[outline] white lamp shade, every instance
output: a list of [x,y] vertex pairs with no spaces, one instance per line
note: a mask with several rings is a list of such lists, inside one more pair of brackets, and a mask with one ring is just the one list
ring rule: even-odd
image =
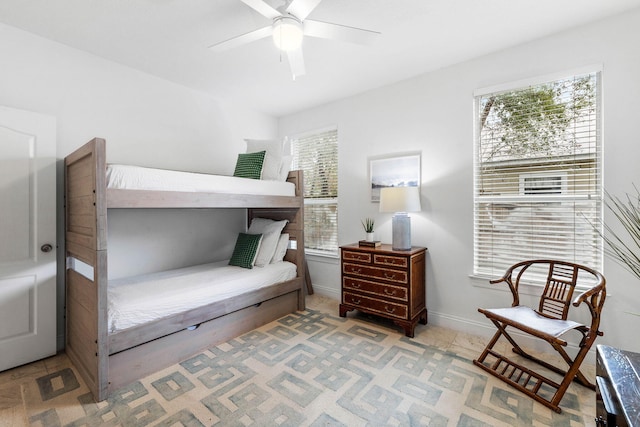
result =
[[284,51],[292,51],[297,49],[302,45],[303,37],[303,28],[301,22],[292,17],[283,16],[276,20],[273,25],[273,33],[272,35],[275,46]]
[[379,212],[416,212],[421,210],[419,187],[386,187],[381,189],[380,196],[380,201]]

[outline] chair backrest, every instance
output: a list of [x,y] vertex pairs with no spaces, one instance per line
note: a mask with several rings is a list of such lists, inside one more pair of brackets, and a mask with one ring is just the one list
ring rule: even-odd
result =
[[546,280],[542,294],[539,301],[538,312],[543,315],[550,318],[566,320],[573,299],[575,287],[579,284],[589,288],[600,285],[603,281],[602,275],[594,270],[578,264],[556,260],[531,260],[517,264],[519,267],[514,288],[518,289],[525,272],[530,269],[543,279],[546,274]]
[[579,265],[555,262],[549,262],[549,273],[546,282],[544,291],[541,296],[538,312],[549,317],[566,320],[577,282]]

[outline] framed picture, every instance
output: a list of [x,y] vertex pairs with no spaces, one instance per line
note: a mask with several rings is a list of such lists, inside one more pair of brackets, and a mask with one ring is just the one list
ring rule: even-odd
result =
[[399,187],[414,186],[419,187],[421,182],[421,153],[409,153],[411,154],[395,155],[373,158],[369,158],[370,176],[371,202],[380,202],[380,189],[386,187]]

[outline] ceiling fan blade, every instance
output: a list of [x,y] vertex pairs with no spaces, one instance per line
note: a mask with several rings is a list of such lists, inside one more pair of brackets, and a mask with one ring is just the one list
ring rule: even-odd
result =
[[282,16],[282,14],[274,8],[269,5],[262,0],[240,0],[244,3],[262,15],[272,20],[277,17]]
[[298,49],[287,52],[288,60],[293,77],[294,81],[298,77],[306,74],[302,48],[298,48]]
[[271,36],[273,30],[271,25],[257,30],[214,44],[208,47],[212,50],[216,52],[220,52],[224,51],[246,44],[250,43],[254,41]]
[[379,37],[381,33],[374,31],[341,25],[311,20],[304,20],[304,34],[309,36],[336,40],[363,45],[370,45]]
[[293,0],[287,9],[287,12],[291,14],[297,18],[302,21],[313,11],[322,0]]

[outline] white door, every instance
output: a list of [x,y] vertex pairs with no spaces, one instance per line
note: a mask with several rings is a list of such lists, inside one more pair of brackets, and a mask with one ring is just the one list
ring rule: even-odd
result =
[[4,370],[55,354],[56,350],[56,141],[56,123],[54,118],[30,112],[0,106],[0,371]]

